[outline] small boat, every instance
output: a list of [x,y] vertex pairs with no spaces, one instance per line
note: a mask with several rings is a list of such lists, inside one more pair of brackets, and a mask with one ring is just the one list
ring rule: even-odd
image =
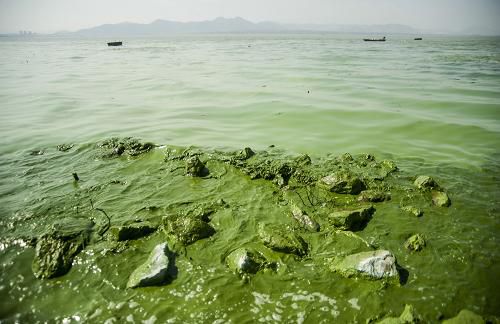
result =
[[414,40],[422,40],[422,38],[420,37],[416,37],[418,38],[414,38]]
[[122,42],[120,41],[118,42],[108,42],[107,45],[110,46],[122,46]]
[[383,37],[378,39],[370,38],[366,38],[362,40],[366,41],[386,41],[386,37]]

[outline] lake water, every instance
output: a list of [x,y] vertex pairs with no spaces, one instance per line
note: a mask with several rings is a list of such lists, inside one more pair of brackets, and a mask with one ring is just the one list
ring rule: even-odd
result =
[[[77,321],[196,322],[363,322],[370,317],[400,314],[405,304],[412,304],[428,323],[453,316],[465,307],[485,317],[500,317],[500,203],[500,38],[446,37],[429,36],[418,42],[406,36],[388,37],[388,42],[363,42],[359,35],[306,34],[264,35],[191,35],[152,39],[125,39],[122,47],[106,47],[106,39],[36,38],[0,37],[0,297],[0,318],[6,322]],[[181,186],[163,174],[164,147],[160,145],[197,146],[206,149],[237,150],[246,147],[266,151],[270,145],[290,154],[308,153],[312,158],[345,153],[372,153],[378,160],[393,159],[399,167],[401,178],[426,174],[434,177],[453,199],[451,207],[438,209],[427,206],[423,218],[399,217],[391,208],[384,219],[381,208],[360,236],[393,251],[399,262],[410,271],[407,284],[382,290],[355,281],[343,280],[315,269],[316,263],[288,261],[285,274],[258,274],[245,283],[226,269],[218,254],[222,248],[205,248],[201,241],[189,247],[186,256],[178,256],[178,279],[163,287],[128,290],[124,287],[129,274],[162,238],[161,233],[130,243],[131,247],[117,256],[99,258],[90,247],[76,258],[70,273],[57,279],[35,280],[30,268],[35,249],[13,240],[42,233],[45,227],[66,217],[64,212],[81,205],[80,192],[118,178],[129,184],[124,189],[95,190],[94,202],[120,219],[134,218],[142,206],[163,206],[189,196],[219,198],[216,193],[225,193],[224,199],[242,207],[250,222],[257,222],[268,207],[272,188],[260,183],[257,190],[248,178],[234,186],[201,186],[209,191]],[[145,156],[108,160],[95,158],[95,144],[112,136],[130,136],[157,143],[159,147]],[[249,243],[253,238],[241,224],[232,224],[222,212],[218,225],[242,229],[220,239],[234,244]],[[417,231],[425,234],[429,243],[424,251],[411,254],[403,249],[404,236]],[[67,153],[56,151],[57,144],[75,144]],[[71,173],[77,171],[83,181],[78,187],[72,182]]]

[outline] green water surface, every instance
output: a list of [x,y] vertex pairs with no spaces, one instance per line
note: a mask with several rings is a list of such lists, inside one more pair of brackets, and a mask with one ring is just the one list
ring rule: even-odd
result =
[[[0,39],[0,282],[0,318],[2,322],[154,322],[203,323],[286,322],[363,323],[369,318],[400,314],[406,304],[412,304],[426,322],[438,322],[467,308],[489,319],[500,316],[499,188],[500,166],[500,39],[492,38],[425,37],[421,43],[399,35],[382,44],[364,44],[357,35],[225,35],[170,37],[163,39],[124,39],[125,47],[107,48],[103,39],[7,38]],[[288,207],[280,202],[281,189],[270,181],[254,180],[235,169],[215,163],[206,166],[223,175],[220,179],[197,179],[169,169],[163,145],[198,146],[207,149],[237,150],[244,147],[293,154],[308,153],[314,160],[332,154],[365,152],[394,160],[400,169],[393,177],[411,185],[412,178],[423,173],[434,177],[450,196],[453,204],[447,209],[423,204],[424,216],[417,218],[400,212],[398,192],[390,202],[379,203],[373,219],[358,235],[377,247],[391,250],[409,274],[405,285],[384,287],[378,282],[342,278],[326,270],[318,260],[324,241],[320,234],[306,238],[315,249],[307,258],[297,259],[284,254],[269,252],[281,265],[279,271],[258,273],[246,282],[227,269],[223,258],[232,248],[259,243],[255,228],[262,222],[291,223]],[[102,215],[91,209],[91,202],[111,215],[113,224],[138,219],[158,219],[175,204],[192,201],[214,202],[222,198],[230,207],[215,213],[211,221],[217,234],[187,247],[176,259],[178,276],[170,285],[132,290],[124,288],[130,274],[165,237],[162,230],[140,240],[130,241],[122,253],[103,253],[97,244],[89,246],[77,256],[70,272],[58,279],[36,280],[30,268],[35,251],[22,238],[40,235],[53,223],[90,218],[102,221]],[[160,145],[142,156],[104,159],[97,154],[96,143],[112,136],[134,136]],[[411,254],[402,247],[406,238],[417,231],[429,239],[426,249]],[[64,143],[76,144],[68,152],[59,152],[55,146]],[[82,181],[74,183],[71,173],[77,172]]]

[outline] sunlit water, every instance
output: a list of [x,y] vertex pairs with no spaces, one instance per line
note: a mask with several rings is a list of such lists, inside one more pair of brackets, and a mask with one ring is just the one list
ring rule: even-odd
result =
[[[29,212],[65,195],[78,196],[78,190],[67,177],[76,169],[87,182],[80,186],[87,187],[119,178],[126,180],[126,188],[109,188],[93,197],[96,203],[123,220],[145,205],[161,205],[182,200],[187,193],[215,199],[216,193],[242,208],[231,211],[237,215],[251,215],[250,224],[261,221],[273,189],[263,184],[256,190],[250,180],[231,184],[231,174],[224,185],[205,185],[209,193],[172,184],[162,168],[163,152],[160,148],[140,159],[99,160],[92,157],[95,142],[113,136],[133,136],[159,144],[228,149],[276,147],[292,153],[307,153],[312,156],[364,152],[395,160],[404,176],[430,174],[449,192],[453,202],[452,206],[417,219],[403,218],[389,207],[377,209],[377,215],[360,235],[393,251],[410,273],[408,284],[379,292],[376,284],[343,280],[319,270],[315,263],[289,261],[285,275],[259,274],[246,284],[226,269],[219,254],[224,244],[250,242],[256,237],[246,237],[243,223],[222,212],[213,223],[244,230],[225,234],[208,249],[206,242],[197,242],[186,257],[178,257],[179,276],[171,285],[130,291],[124,288],[129,273],[162,238],[162,233],[131,243],[132,247],[119,256],[101,257],[89,249],[78,256],[70,273],[58,279],[45,281],[35,279],[30,271],[33,249],[23,247],[24,243],[0,245],[0,318],[10,321],[93,321],[206,322],[357,322],[364,323],[367,318],[401,312],[405,303],[412,303],[429,322],[454,315],[465,307],[485,316],[500,316],[499,253],[500,101],[500,38],[473,38],[425,37],[423,41],[413,41],[411,37],[390,37],[386,43],[364,43],[359,36],[316,34],[312,35],[223,35],[170,37],[163,39],[124,39],[124,47],[108,48],[104,39],[0,38],[0,240],[39,232],[56,217],[38,219]],[[408,254],[402,247],[403,237],[418,230],[429,238],[429,246],[418,255]],[[61,143],[75,143],[75,148],[63,155],[54,148]],[[44,155],[29,155],[34,150],[42,150]]]

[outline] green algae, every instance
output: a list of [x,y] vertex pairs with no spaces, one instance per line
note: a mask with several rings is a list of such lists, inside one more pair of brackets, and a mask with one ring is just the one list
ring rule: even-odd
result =
[[469,310],[465,309],[459,312],[455,317],[445,320],[441,323],[446,324],[484,324],[485,322],[483,318],[479,315]]
[[260,224],[258,231],[259,237],[263,244],[273,250],[280,252],[294,254],[300,256],[306,255],[308,250],[308,246],[304,239],[299,235],[282,225],[272,224],[264,225],[266,224]]
[[[102,213],[95,210],[100,207],[113,217],[110,232],[131,220],[155,223],[163,218],[163,229],[132,241],[118,242],[97,241],[85,246],[84,253],[77,254],[75,270],[67,274],[67,280],[75,282],[82,276],[93,283],[92,276],[79,263],[82,257],[90,259],[85,267],[91,268],[97,263],[103,272],[96,278],[108,280],[118,289],[113,291],[117,296],[124,293],[119,289],[127,284],[127,275],[133,271],[129,267],[144,263],[144,255],[153,245],[168,239],[183,246],[178,257],[179,278],[171,282],[169,286],[149,288],[144,294],[160,297],[187,286],[197,288],[186,283],[190,280],[204,286],[197,280],[222,281],[234,290],[230,296],[243,296],[254,288],[276,284],[284,295],[288,282],[294,282],[303,290],[312,285],[317,290],[326,282],[333,282],[322,293],[354,291],[361,304],[377,295],[405,295],[382,285],[373,286],[355,279],[365,277],[357,272],[345,279],[330,270],[330,257],[345,261],[352,255],[386,249],[397,255],[403,266],[413,263],[413,253],[403,258],[397,253],[402,241],[398,236],[398,246],[391,244],[392,236],[376,236],[387,217],[403,214],[397,203],[408,194],[414,195],[415,201],[431,203],[427,193],[408,190],[412,185],[411,177],[398,177],[397,168],[389,173],[371,156],[310,158],[303,155],[289,156],[276,150],[223,152],[193,148],[167,148],[133,159],[99,160],[104,165],[121,168],[139,176],[127,177],[116,171],[97,180],[87,174],[79,184],[79,194],[47,199],[35,214],[42,215],[50,209],[58,216],[74,220],[76,216],[92,218],[97,222],[95,233],[104,220]],[[319,180],[341,169],[351,169],[354,174],[375,192],[390,192],[395,201],[373,202],[377,211],[355,233],[337,230],[329,217],[332,213],[365,208],[357,195],[337,193],[325,190],[318,185]],[[220,170],[221,177],[186,177],[185,168],[186,160],[194,156],[204,162],[211,174]],[[239,253],[254,260],[247,273],[228,265],[228,255],[241,245],[254,255]],[[362,318],[366,318],[379,311],[375,305],[363,306]],[[319,231],[294,217],[294,211],[298,218],[307,216],[318,224]],[[168,295],[172,302],[187,307],[183,298]],[[345,321],[349,321],[355,312],[346,310],[341,317]],[[251,275],[251,280],[240,282],[235,274]],[[113,274],[116,266],[128,269],[125,274]],[[431,221],[433,214],[445,212],[435,208],[427,212]],[[397,220],[409,225],[412,219],[399,216]],[[95,260],[86,256],[90,251],[99,255]],[[215,303],[219,307],[229,304],[228,299]],[[418,272],[422,276],[423,270],[412,267],[409,273]],[[266,262],[276,265],[269,268],[274,271],[260,271],[267,269]],[[97,316],[104,321],[112,315],[104,310],[107,318]],[[263,236],[261,228],[265,228],[268,233]],[[392,304],[388,304],[383,310],[390,310]],[[297,290],[298,296],[307,295]],[[89,194],[95,205],[91,206]],[[228,292],[219,288],[218,293]],[[266,246],[263,237],[270,242]],[[272,295],[278,300],[281,295]],[[252,177],[259,172],[262,176]]]
[[387,317],[380,321],[376,322],[378,324],[414,324],[421,323],[422,321],[420,317],[416,312],[413,306],[411,305],[405,305],[405,307],[403,311],[399,317]]

